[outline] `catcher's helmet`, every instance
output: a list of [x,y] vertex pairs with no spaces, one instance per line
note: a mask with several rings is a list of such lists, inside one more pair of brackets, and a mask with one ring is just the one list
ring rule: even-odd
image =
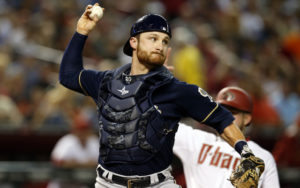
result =
[[223,105],[231,107],[242,111],[251,113],[252,111],[253,106],[251,97],[250,96],[246,91],[238,87],[234,87],[232,86],[230,87],[226,87],[221,90],[217,95],[216,102],[218,102]]
[[[138,19],[133,25],[130,32],[130,37],[133,37],[141,33],[151,31],[157,31],[162,32],[168,34],[170,38],[172,37],[171,30],[171,29],[166,19],[160,15],[156,14],[148,14]],[[124,46],[123,49],[123,51],[126,55],[131,56],[132,56],[132,49],[128,40]]]

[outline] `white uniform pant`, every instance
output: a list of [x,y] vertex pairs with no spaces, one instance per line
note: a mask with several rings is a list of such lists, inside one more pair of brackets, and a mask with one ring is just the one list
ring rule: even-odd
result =
[[[160,172],[153,174],[147,176],[147,177],[150,176],[151,181],[151,185],[144,188],[181,188],[181,186],[177,184],[176,183],[173,176],[171,174],[171,167],[168,167],[168,168]],[[115,175],[130,179],[133,178],[140,178],[144,176],[124,176],[107,170],[102,167],[103,166],[98,165],[98,168],[102,168],[104,171],[103,175],[107,175],[105,176],[109,178],[107,178],[99,177],[98,171],[97,174],[95,188],[126,188],[126,186],[114,183],[113,183],[111,179],[113,175]],[[159,182],[157,174],[160,173],[161,173],[166,177],[164,181],[160,182]]]

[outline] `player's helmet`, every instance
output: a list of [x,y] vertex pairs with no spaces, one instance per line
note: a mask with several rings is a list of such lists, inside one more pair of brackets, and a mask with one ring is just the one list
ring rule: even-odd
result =
[[252,111],[253,106],[251,97],[250,96],[246,91],[238,87],[234,87],[233,86],[229,87],[226,87],[221,90],[217,95],[216,101],[225,106],[228,106],[242,111],[251,113]]
[[[168,34],[170,38],[172,37],[171,30],[171,29],[166,19],[160,15],[156,14],[148,14],[138,19],[133,25],[130,32],[130,37],[133,37],[141,33],[151,31],[157,31],[162,32]],[[131,56],[132,56],[132,49],[128,40],[124,46],[123,49],[123,51],[126,55]]]

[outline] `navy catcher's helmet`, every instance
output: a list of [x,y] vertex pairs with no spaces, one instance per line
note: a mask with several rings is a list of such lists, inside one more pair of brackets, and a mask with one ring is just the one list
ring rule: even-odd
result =
[[[151,31],[157,31],[162,32],[168,34],[170,38],[172,37],[171,30],[171,29],[166,19],[160,15],[156,14],[148,14],[138,19],[133,25],[130,32],[130,37],[133,37],[141,33]],[[126,43],[123,48],[123,51],[126,55],[131,56],[132,56],[132,49],[129,42],[130,38]]]
[[244,90],[238,87],[225,87],[217,94],[216,101],[225,106],[228,106],[244,112],[252,113],[253,103],[252,105],[252,100],[249,94]]

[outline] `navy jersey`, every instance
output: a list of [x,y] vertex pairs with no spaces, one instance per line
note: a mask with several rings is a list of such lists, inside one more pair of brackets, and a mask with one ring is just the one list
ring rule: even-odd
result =
[[[171,82],[155,90],[152,94],[151,100],[160,112],[167,124],[173,125],[177,125],[181,118],[186,117],[190,117],[202,123],[206,124],[215,128],[219,133],[223,132],[224,128],[231,124],[233,120],[231,113],[213,101],[211,97],[202,89],[195,85],[192,85],[185,83],[173,78]],[[87,70],[83,69],[82,52],[87,36],[81,35],[76,32],[65,52],[60,69],[60,82],[68,88],[89,96],[97,103],[101,82],[105,75],[105,71]],[[171,164],[173,154],[172,149],[174,142],[175,133],[166,135],[168,136],[161,150],[146,164],[139,165],[127,164],[105,166],[99,158],[99,163],[109,170],[125,175],[144,175],[154,173],[164,169]]]

